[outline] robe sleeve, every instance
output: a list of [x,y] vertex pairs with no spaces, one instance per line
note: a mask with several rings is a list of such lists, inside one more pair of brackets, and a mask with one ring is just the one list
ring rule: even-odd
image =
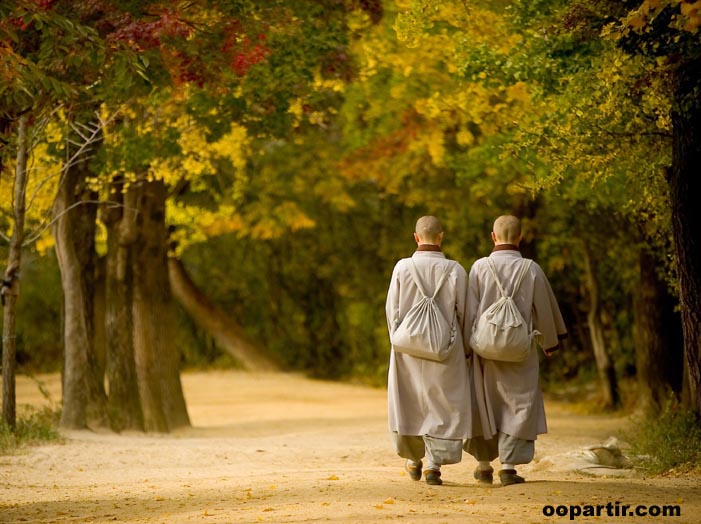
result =
[[463,344],[466,354],[469,354],[469,347],[468,342],[464,337],[468,323],[467,318],[467,274],[463,267],[456,263],[457,276],[456,283],[456,315],[458,324],[457,329],[459,329],[463,340]]
[[478,271],[476,262],[470,269],[467,287],[467,291],[465,324],[463,334],[466,354],[471,354],[472,352],[470,345],[471,334],[475,319],[478,313],[481,295],[479,284]]
[[400,263],[398,262],[394,268],[390,283],[386,301],[386,316],[389,334],[391,335],[396,325],[396,320],[398,320],[400,291],[399,286],[399,269]]
[[533,327],[542,333],[543,337],[543,349],[547,351],[552,351],[558,348],[559,341],[567,337],[567,330],[554,294],[547,278],[540,267],[537,265],[537,273],[534,286],[533,313]]

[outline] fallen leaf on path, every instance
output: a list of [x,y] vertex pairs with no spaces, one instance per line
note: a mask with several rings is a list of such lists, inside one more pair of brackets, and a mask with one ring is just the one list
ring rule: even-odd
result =
[[209,513],[207,509],[205,509],[203,515],[204,516],[213,516],[213,515]]
[[395,502],[395,501],[392,497],[388,497],[390,498],[385,499],[383,503],[386,504],[394,504]]
[[465,502],[467,504],[471,505],[475,505],[477,501],[475,500],[470,499],[466,499]]
[[334,481],[339,480],[339,477],[335,475],[332,475],[325,480],[329,480]]
[[376,504],[374,505],[375,509],[384,509],[384,508],[383,504]]

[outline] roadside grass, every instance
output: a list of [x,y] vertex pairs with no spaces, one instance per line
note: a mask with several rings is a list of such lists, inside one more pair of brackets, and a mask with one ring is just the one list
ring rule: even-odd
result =
[[677,401],[668,401],[661,412],[651,412],[635,418],[630,429],[624,432],[624,437],[630,445],[630,455],[636,468],[649,474],[663,474],[673,472],[681,472],[695,470],[701,458],[701,417],[697,413],[683,409]]
[[25,374],[33,381],[43,398],[47,401],[48,405],[41,407],[27,406],[18,406],[15,428],[11,428],[4,420],[0,420],[0,455],[7,455],[15,453],[19,450],[28,446],[37,445],[50,442],[59,442],[63,440],[58,429],[61,412],[60,407],[52,398],[45,384],[30,373]]
[[0,421],[0,455],[6,455],[14,453],[23,447],[50,442],[60,442],[62,438],[58,430],[58,424],[61,412],[47,407],[39,409],[30,408],[18,415],[14,430],[7,425],[4,421]]

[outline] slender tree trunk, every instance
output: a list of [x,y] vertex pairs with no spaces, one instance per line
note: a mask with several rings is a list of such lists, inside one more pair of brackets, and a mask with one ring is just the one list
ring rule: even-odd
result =
[[134,254],[132,318],[134,327],[134,344],[136,369],[144,419],[144,426],[147,431],[165,432],[183,426],[190,425],[179,375],[180,352],[173,343],[174,311],[168,274],[167,249],[167,233],[165,223],[166,186],[162,181],[142,182],[139,192],[137,206],[139,212],[137,219],[138,240]]
[[57,259],[59,264],[64,298],[64,339],[63,404],[60,426],[67,428],[79,429],[107,425],[104,384],[94,347],[93,308],[95,281],[95,252],[96,206],[90,202],[95,200],[96,195],[86,187],[85,181],[89,173],[86,162],[81,162],[65,168],[62,174],[54,208],[56,219],[53,229]]
[[348,369],[348,352],[344,341],[340,335],[340,329],[337,318],[336,300],[332,282],[327,279],[312,277],[313,284],[309,286],[308,293],[306,297],[307,311],[305,326],[309,335],[312,347],[311,355],[312,359],[308,366],[317,377],[334,379],[343,375]]
[[610,409],[620,406],[620,398],[615,368],[607,350],[601,318],[601,307],[598,281],[593,259],[588,247],[586,245],[584,251],[585,272],[587,287],[589,294],[590,304],[587,319],[592,346],[597,366],[605,407]]
[[28,122],[29,118],[27,114],[19,117],[15,182],[14,209],[14,227],[9,248],[8,262],[2,285],[3,322],[2,365],[3,390],[2,411],[3,421],[14,429],[16,422],[16,403],[15,380],[16,352],[16,305],[20,290],[20,270],[24,229],[27,177],[28,135]]
[[135,361],[132,314],[133,288],[133,247],[136,240],[135,220],[136,216],[135,203],[136,191],[130,190],[124,193],[122,183],[118,181],[113,184],[110,200],[119,205],[108,204],[102,209],[101,217],[106,226],[108,234],[108,248],[106,258],[106,269],[105,286],[106,302],[105,306],[106,368],[109,390],[108,404],[112,428],[117,431],[128,430],[143,430],[144,426]]
[[681,315],[684,337],[685,360],[688,366],[691,407],[701,413],[701,209],[697,196],[701,190],[698,171],[701,164],[701,102],[698,94],[701,87],[701,59],[696,58],[679,65],[677,82],[675,90],[675,108],[672,115],[673,129],[673,151],[672,168],[669,174],[670,195],[672,206],[672,220],[680,290]]
[[644,409],[658,410],[668,398],[671,393],[679,394],[682,386],[683,353],[680,318],[674,311],[675,301],[668,291],[666,282],[661,280],[656,269],[656,259],[644,249],[640,251],[639,264],[639,272],[640,276],[634,300],[634,334],[636,363],[638,386],[638,405]]
[[106,337],[105,328],[106,306],[106,257],[102,256],[96,256],[95,284],[93,307],[94,342],[97,370],[97,376],[104,377],[106,370]]
[[203,330],[213,337],[219,347],[226,351],[249,370],[273,370],[278,367],[264,354],[262,349],[248,338],[239,324],[228,314],[215,304],[195,285],[183,264],[179,259],[171,257],[168,262],[170,281],[174,295],[185,310]]

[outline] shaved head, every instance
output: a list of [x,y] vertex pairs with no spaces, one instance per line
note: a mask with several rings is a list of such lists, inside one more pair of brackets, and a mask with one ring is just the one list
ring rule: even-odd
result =
[[441,236],[443,229],[439,220],[433,216],[423,216],[417,220],[415,231],[418,238],[421,243],[436,244],[440,244]]
[[521,224],[518,218],[512,215],[502,215],[496,219],[493,225],[493,231],[496,243],[518,244],[521,238]]

